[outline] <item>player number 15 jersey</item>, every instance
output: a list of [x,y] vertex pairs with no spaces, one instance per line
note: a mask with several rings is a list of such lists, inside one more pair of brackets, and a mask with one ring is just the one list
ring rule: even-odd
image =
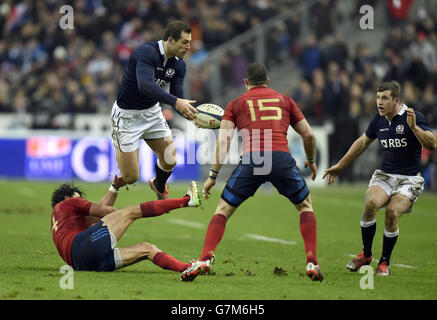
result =
[[236,99],[231,101],[226,108],[222,119],[232,121],[236,126],[242,138],[243,144],[243,154],[253,151],[281,151],[289,153],[287,136],[288,126],[293,126],[304,119],[304,115],[296,104],[293,99],[265,86],[256,86],[246,92]]

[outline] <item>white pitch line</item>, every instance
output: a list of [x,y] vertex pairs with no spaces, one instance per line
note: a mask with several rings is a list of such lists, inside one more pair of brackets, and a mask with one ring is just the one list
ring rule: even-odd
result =
[[[413,269],[417,268],[416,266],[412,266],[403,264],[391,264],[389,265],[399,267]],[[356,255],[350,254],[347,256],[352,257],[356,257]],[[374,260],[372,260],[373,263],[377,263],[380,261]]]
[[279,239],[269,237],[261,235],[253,234],[247,234],[247,233],[243,236],[245,236],[252,239],[264,241],[271,242],[279,243],[289,245],[296,245],[296,242],[294,241],[290,241]]
[[204,224],[196,222],[189,221],[181,219],[170,218],[168,221],[170,223],[176,224],[189,227],[200,229],[202,229],[205,227]]

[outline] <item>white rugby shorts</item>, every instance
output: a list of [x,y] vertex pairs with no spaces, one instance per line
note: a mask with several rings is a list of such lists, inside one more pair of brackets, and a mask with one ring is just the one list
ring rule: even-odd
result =
[[111,130],[112,142],[115,147],[122,152],[131,152],[137,150],[141,139],[153,139],[164,138],[173,135],[162,113],[159,103],[150,108],[142,110],[128,109],[120,109],[115,101],[111,113]]
[[417,199],[424,189],[424,178],[420,175],[415,176],[411,176],[395,174],[388,174],[381,170],[376,170],[372,176],[368,186],[377,186],[383,189],[389,197],[395,194],[401,194],[405,196],[410,199],[413,203],[417,201]]

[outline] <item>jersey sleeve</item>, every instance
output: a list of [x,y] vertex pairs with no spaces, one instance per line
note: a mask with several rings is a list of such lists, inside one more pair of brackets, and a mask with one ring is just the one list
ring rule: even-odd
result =
[[154,78],[155,70],[155,66],[153,61],[154,51],[153,47],[149,46],[140,47],[140,48],[134,52],[137,63],[136,66],[136,73],[138,89],[140,92],[147,96],[155,99],[163,103],[173,106],[176,104],[177,97],[173,95],[168,93],[155,83]]
[[287,105],[289,106],[290,110],[290,124],[292,127],[296,125],[297,123],[305,118],[302,112],[293,99],[289,98],[290,97],[285,97]]
[[65,200],[65,204],[71,207],[79,214],[84,216],[88,216],[92,203],[89,201],[83,198],[72,198]]
[[370,139],[376,139],[377,137],[377,122],[378,122],[380,117],[379,114],[376,114],[375,116],[369,124],[369,125],[365,132],[366,136]]
[[418,126],[425,131],[432,131],[432,130],[429,125],[425,117],[421,112],[415,111],[416,117],[416,125]]
[[184,98],[184,80],[186,72],[186,66],[184,61],[181,61],[180,65],[177,72],[171,82],[170,87],[170,93],[175,96],[179,98]]
[[224,111],[224,113],[222,117],[222,120],[227,120],[232,122],[235,123],[234,110],[235,100],[232,100],[227,106]]

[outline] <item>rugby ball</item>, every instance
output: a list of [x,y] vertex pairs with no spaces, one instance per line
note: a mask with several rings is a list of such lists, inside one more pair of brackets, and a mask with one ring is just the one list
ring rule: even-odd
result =
[[196,116],[195,123],[198,127],[209,129],[216,129],[220,127],[221,120],[224,113],[224,110],[219,106],[214,104],[208,103],[197,106],[197,110],[200,112]]

